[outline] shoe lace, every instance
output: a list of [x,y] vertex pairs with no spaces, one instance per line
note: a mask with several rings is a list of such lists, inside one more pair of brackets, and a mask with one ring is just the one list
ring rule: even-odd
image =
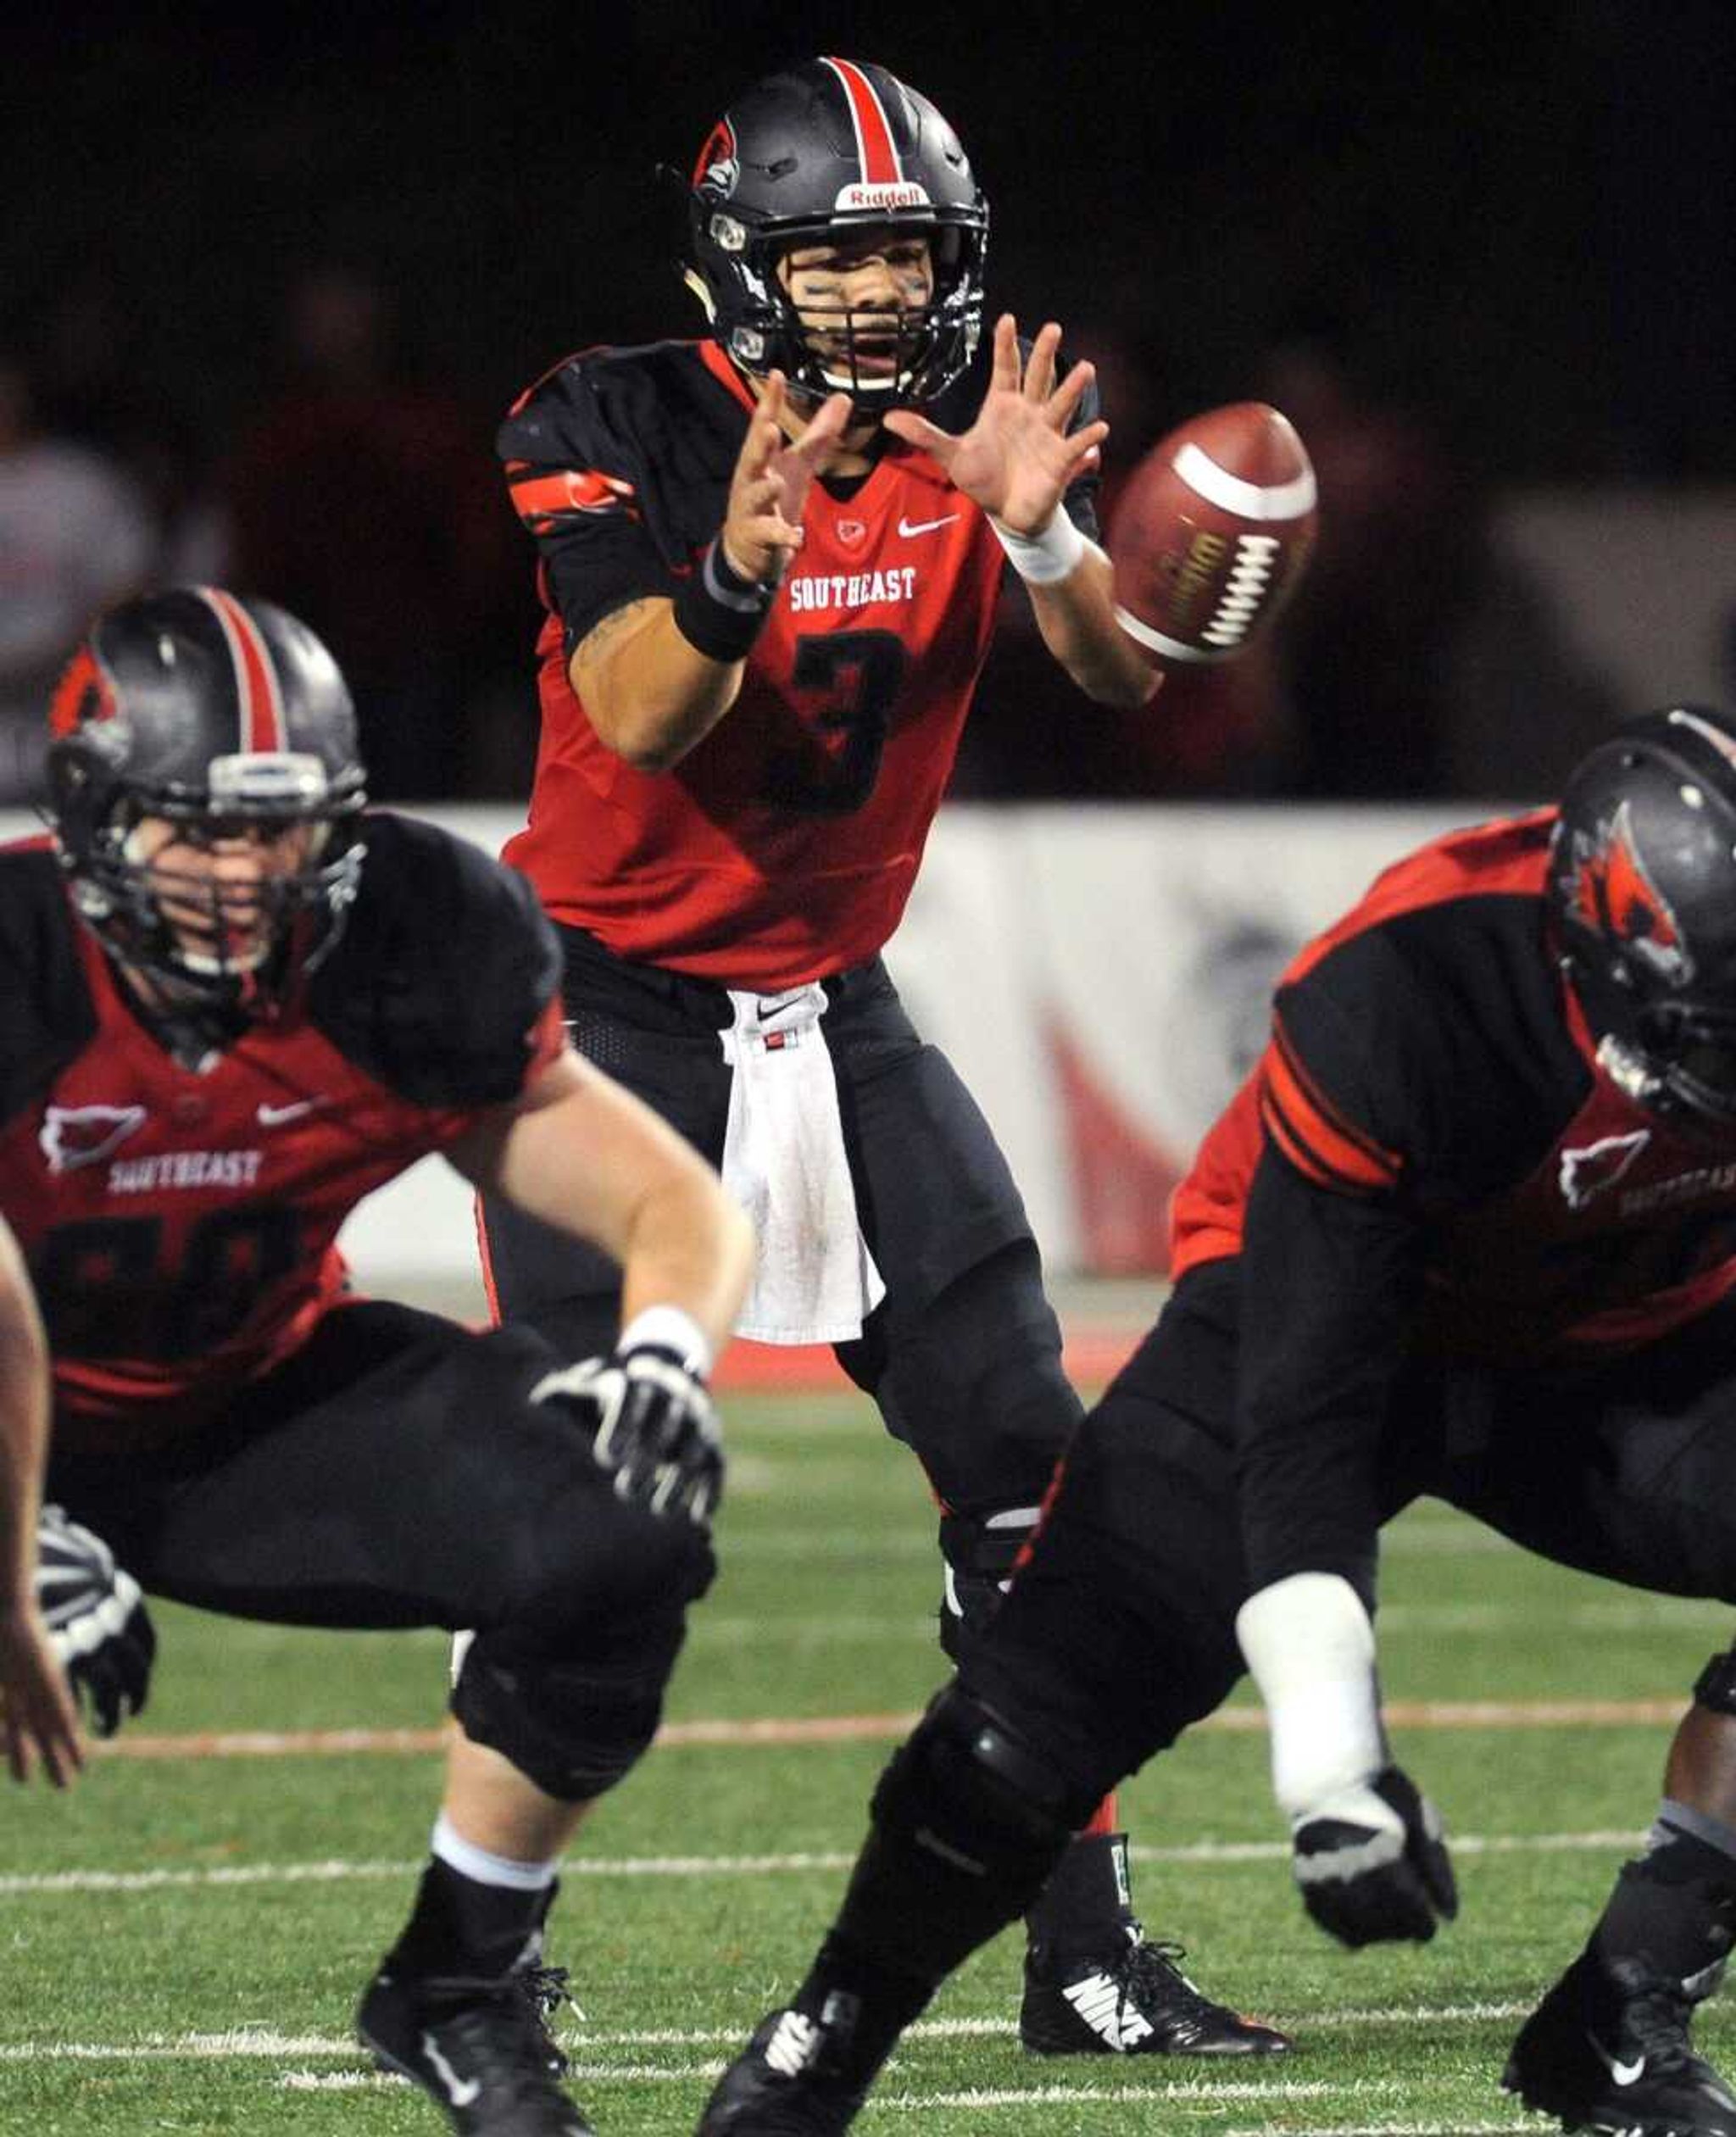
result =
[[557,2077],[564,2076],[570,2067],[570,2059],[554,2038],[552,2022],[563,2006],[570,2006],[581,2022],[586,2016],[570,1990],[568,1968],[532,1964],[516,1969],[510,1978],[511,1984],[526,2006],[547,2067]]
[[563,2002],[571,2002],[565,1969],[533,1966],[517,1968],[504,1977],[484,1979],[452,1978],[427,1984],[437,2002],[448,2006],[438,2028],[464,2047],[464,2067],[474,2070],[487,2086],[514,2096],[533,2094],[566,2073],[570,2062],[551,2033],[548,2020]]
[[1109,1971],[1121,1991],[1121,2009],[1131,2002],[1137,2006],[1143,1992],[1161,1997],[1172,2009],[1179,2007],[1197,2013],[1216,2012],[1219,2008],[1200,1992],[1182,1970],[1180,1962],[1186,1957],[1186,1946],[1173,1938],[1149,1938],[1137,1921],[1130,1925],[1127,1951]]

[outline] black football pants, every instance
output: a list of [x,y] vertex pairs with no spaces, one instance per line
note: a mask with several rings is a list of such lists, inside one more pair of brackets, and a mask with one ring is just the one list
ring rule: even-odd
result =
[[398,1304],[360,1301],[331,1310],[298,1353],[245,1389],[217,1422],[151,1453],[53,1455],[47,1494],[102,1537],[147,1592],[226,1614],[275,1622],[351,1628],[431,1626],[474,1629],[554,1662],[642,1650],[648,1677],[666,1678],[679,1644],[683,1603],[703,1592],[713,1571],[709,1543],[686,1521],[661,1521],[616,1499],[570,1411],[529,1401],[536,1381],[567,1359],[528,1328],[478,1334]]
[[[858,1340],[837,1347],[849,1376],[875,1399],[889,1432],[912,1448],[950,1514],[945,1547],[956,1571],[969,1577],[967,1530],[995,1511],[1039,1503],[1080,1410],[1060,1369],[1059,1326],[1043,1294],[1038,1257],[1020,1196],[987,1122],[948,1061],[918,1037],[879,960],[827,980],[824,1029],[836,1074],[843,1131],[862,1227],[888,1291]],[[732,1077],[719,1038],[732,1019],[723,988],[614,956],[585,932],[565,928],[567,1013],[578,1049],[668,1119],[714,1166],[721,1163]],[[492,1289],[502,1316],[527,1318],[574,1356],[609,1348],[619,1322],[620,1272],[609,1260],[490,1199],[483,1208]]]
[[[1000,1711],[1082,1787],[1105,1791],[1221,1704],[1244,1672],[1232,1621],[1246,1591],[1232,1431],[1235,1357],[1235,1266],[1224,1261],[1184,1277],[1152,1333],[1080,1428],[1033,1554],[963,1672],[967,1689]],[[1728,1305],[1647,1350],[1621,1361],[1556,1373],[1412,1366],[1395,1392],[1377,1484],[1383,1520],[1423,1494],[1444,1500],[1549,1560],[1645,1590],[1736,1601],[1736,1305]]]

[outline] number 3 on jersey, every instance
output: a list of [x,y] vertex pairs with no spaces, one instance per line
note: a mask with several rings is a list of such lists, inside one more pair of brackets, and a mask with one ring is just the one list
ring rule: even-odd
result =
[[811,742],[775,755],[770,766],[767,799],[782,808],[812,816],[851,814],[864,806],[875,788],[893,710],[904,679],[906,655],[899,638],[890,632],[870,629],[798,636],[792,678],[798,689],[822,698],[810,725]]

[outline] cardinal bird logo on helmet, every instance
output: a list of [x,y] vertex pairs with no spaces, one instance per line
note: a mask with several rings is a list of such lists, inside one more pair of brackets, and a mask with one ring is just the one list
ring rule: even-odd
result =
[[1624,801],[1590,838],[1575,837],[1572,875],[1564,905],[1568,917],[1595,933],[1609,937],[1621,951],[1632,954],[1672,986],[1683,985],[1692,978],[1692,966],[1678,920],[1646,869],[1634,832],[1630,804]]
[[715,125],[696,159],[692,178],[693,186],[726,198],[734,192],[739,175],[737,139],[726,116]]

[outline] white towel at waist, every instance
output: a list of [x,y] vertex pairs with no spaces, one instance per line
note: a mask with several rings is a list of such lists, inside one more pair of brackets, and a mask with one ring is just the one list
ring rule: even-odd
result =
[[724,1182],[753,1222],[758,1249],[755,1277],[736,1326],[739,1335],[772,1344],[835,1343],[859,1338],[864,1318],[885,1296],[885,1287],[860,1230],[844,1147],[833,1067],[821,1022],[827,1001],[822,986],[815,984],[770,995],[730,991],[734,1025],[720,1037],[733,1072],[721,1170]]

